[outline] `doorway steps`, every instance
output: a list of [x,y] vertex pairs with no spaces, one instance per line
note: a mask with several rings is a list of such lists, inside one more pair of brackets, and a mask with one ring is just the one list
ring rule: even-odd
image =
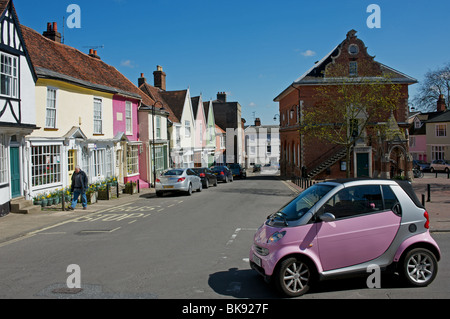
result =
[[18,198],[12,199],[10,203],[11,207],[11,213],[20,214],[32,214],[41,212],[41,206],[34,205],[32,200],[26,200],[25,197],[20,197]]

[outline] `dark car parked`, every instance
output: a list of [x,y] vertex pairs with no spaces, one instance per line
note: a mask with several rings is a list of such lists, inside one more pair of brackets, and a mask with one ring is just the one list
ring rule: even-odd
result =
[[233,177],[246,178],[246,172],[245,168],[243,168],[241,164],[229,164],[228,167],[231,171],[233,175]]
[[213,173],[216,175],[218,181],[222,181],[226,183],[234,181],[233,180],[233,176],[231,171],[228,167],[224,166],[214,166],[216,167],[212,168]]
[[430,171],[430,164],[425,162],[421,160],[413,160],[413,167],[423,171]]
[[216,175],[208,168],[192,168],[193,171],[198,174],[201,179],[203,187],[203,188],[207,189],[210,185],[217,186],[218,184],[218,180]]

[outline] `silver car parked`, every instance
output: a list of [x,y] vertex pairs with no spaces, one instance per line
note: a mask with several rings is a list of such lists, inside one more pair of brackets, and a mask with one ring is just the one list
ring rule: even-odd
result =
[[172,168],[174,169],[169,169],[163,172],[160,177],[156,179],[156,194],[158,197],[162,196],[166,192],[183,192],[190,196],[193,190],[200,192],[202,191],[202,184],[201,179],[192,169],[188,168]]

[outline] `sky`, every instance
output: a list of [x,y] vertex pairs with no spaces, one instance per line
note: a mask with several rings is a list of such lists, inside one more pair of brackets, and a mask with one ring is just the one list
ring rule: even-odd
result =
[[[64,43],[87,53],[94,47],[103,61],[113,66],[137,85],[137,80],[143,72],[149,83],[153,85],[153,72],[158,64],[162,66],[167,75],[167,90],[179,90],[189,88],[192,96],[202,95],[203,101],[214,100],[218,92],[227,92],[229,101],[238,101],[242,107],[242,116],[248,124],[253,124],[255,118],[260,118],[264,125],[278,124],[273,119],[279,112],[274,98],[345,39],[347,32],[354,29],[375,60],[422,81],[426,72],[437,69],[450,62],[450,48],[448,18],[450,10],[450,1],[446,0],[307,0],[280,0],[276,1],[256,0],[64,0],[13,0],[21,23],[41,33],[46,29],[47,22],[58,22],[58,31],[64,31]],[[370,28],[366,21],[375,12],[366,10],[371,3],[379,6],[380,28]],[[67,12],[70,4],[79,5],[80,28],[71,28],[68,22],[72,21],[74,11]],[[410,98],[414,97],[420,84],[410,86]]]

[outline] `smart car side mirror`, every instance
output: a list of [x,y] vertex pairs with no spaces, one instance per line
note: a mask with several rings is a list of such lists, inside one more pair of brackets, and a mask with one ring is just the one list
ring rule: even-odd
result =
[[336,217],[331,213],[327,213],[329,212],[325,213],[319,216],[320,220],[324,221],[325,222],[332,222],[336,220]]

